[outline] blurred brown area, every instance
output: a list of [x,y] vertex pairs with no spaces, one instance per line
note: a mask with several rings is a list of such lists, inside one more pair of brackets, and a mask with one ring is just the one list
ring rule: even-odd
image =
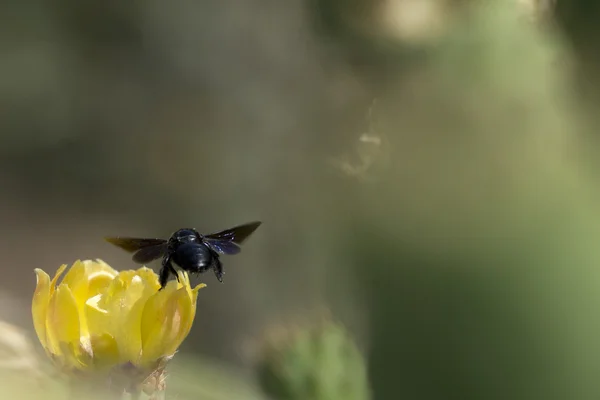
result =
[[[35,282],[33,267],[53,273],[60,264],[99,257],[118,269],[136,268],[128,255],[101,240],[106,235],[165,237],[182,226],[211,232],[256,219],[265,222],[236,257],[226,257],[224,286],[209,273],[196,279],[208,284],[199,299],[197,321],[182,351],[206,355],[251,369],[252,360],[244,356],[244,344],[261,336],[266,326],[284,318],[327,306],[352,329],[367,355],[376,398],[569,398],[588,399],[597,389],[598,358],[596,304],[600,304],[598,273],[596,149],[597,25],[590,21],[596,2],[518,2],[359,0],[173,2],[48,2],[32,0],[0,4],[0,207],[2,268],[0,317],[31,329],[29,303]],[[367,116],[375,98],[374,117]]]

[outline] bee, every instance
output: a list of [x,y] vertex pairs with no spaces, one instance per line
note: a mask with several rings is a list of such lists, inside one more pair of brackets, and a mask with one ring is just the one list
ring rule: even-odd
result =
[[105,237],[106,241],[130,253],[134,253],[132,258],[135,263],[146,264],[162,257],[162,266],[159,274],[160,290],[164,289],[171,274],[177,276],[175,266],[191,273],[203,273],[212,269],[218,281],[223,283],[224,270],[220,258],[221,254],[234,255],[241,251],[240,245],[262,224],[257,221],[248,223],[218,232],[209,234],[201,234],[193,228],[185,228],[177,230],[167,239],[138,238],[124,237]]

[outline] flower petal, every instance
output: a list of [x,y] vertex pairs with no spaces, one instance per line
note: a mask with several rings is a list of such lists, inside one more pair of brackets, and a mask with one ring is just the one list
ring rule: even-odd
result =
[[106,333],[101,334],[92,334],[90,340],[93,353],[93,363],[96,368],[106,368],[120,363],[120,354],[118,344],[114,337]]
[[49,304],[46,325],[48,342],[49,346],[54,354],[63,356],[68,363],[72,364],[77,367],[77,354],[75,354],[75,349],[79,348],[80,338],[79,312],[73,294],[68,286],[61,284],[52,295]]
[[122,315],[126,288],[126,284],[118,275],[110,284],[104,293],[98,295],[98,300],[95,308],[106,311],[106,318],[102,319],[101,325],[97,326],[91,330],[96,333],[107,333],[116,338],[120,329],[119,324],[119,316]]
[[119,273],[99,259],[98,262],[87,260],[82,261],[77,260],[73,265],[65,276],[62,282],[68,285],[76,298],[78,305],[84,304],[89,298],[94,296],[107,287],[110,283]]
[[180,346],[189,333],[192,327],[195,318],[197,301],[197,297],[198,291],[202,288],[206,287],[206,284],[199,284],[192,289],[189,286],[189,277],[187,281],[188,284],[185,287],[187,297],[188,296],[190,304],[190,308],[186,310],[183,316],[181,325],[180,330],[175,340],[177,347],[171,350],[169,349],[167,350],[167,354],[172,353]]
[[199,289],[207,285],[201,284],[191,290],[189,276],[185,271],[178,271],[179,281],[170,281],[165,289],[159,292],[149,300],[144,312],[142,323],[142,331],[143,349],[141,363],[150,363],[163,356],[168,356],[174,353],[188,335],[193,323],[196,307],[197,293]]
[[84,310],[85,316],[89,330],[93,334],[101,334],[108,333],[106,327],[109,326],[110,320],[109,322],[110,316],[108,311],[103,309],[98,305],[101,295],[98,295],[94,297],[87,300]]
[[88,299],[106,291],[110,284],[118,274],[113,275],[108,272],[102,271],[97,272],[93,272],[87,277],[88,281],[88,290],[87,297]]
[[124,270],[119,272],[118,277],[125,285],[127,288],[131,282],[136,275],[135,271],[131,270]]
[[174,316],[170,314],[174,313],[173,307],[170,303],[170,299],[177,290],[177,281],[170,281],[165,288],[157,292],[148,299],[142,313],[141,326],[142,356],[140,360],[141,365],[154,361],[161,356],[161,352],[164,347],[166,338],[169,334]]
[[130,355],[139,355],[141,348],[139,308],[144,304],[136,306],[142,297],[148,298],[152,294],[144,284],[143,279],[135,274],[135,271],[121,271],[104,292],[97,295],[87,301],[86,315],[91,332],[97,334],[107,334],[115,339],[121,357],[124,363]]
[[61,286],[64,285],[68,286],[74,298],[79,314],[79,320],[80,336],[87,338],[89,337],[88,327],[84,316],[85,312],[85,303],[88,297],[88,269],[85,263],[79,260],[77,260],[71,267],[64,277]]
[[[76,298],[78,293],[75,292],[84,290],[83,296],[87,290],[86,270],[85,266],[80,260],[76,260],[73,264],[69,270],[65,275],[61,283],[68,285],[71,291]],[[82,283],[86,283],[84,287],[82,287]]]
[[[143,305],[152,294],[145,285],[141,277],[134,275],[122,298],[123,304],[120,309],[120,315],[117,315],[118,321],[118,330],[115,331],[117,340],[124,357],[127,357],[139,355],[141,348],[141,335],[140,324]],[[112,318],[116,318],[113,314]],[[115,311],[108,311],[114,313]]]
[[203,288],[207,286],[204,284],[199,284],[191,290],[190,300],[192,306],[190,314],[186,319],[188,325],[184,327],[181,334],[183,335],[182,341],[189,333],[191,329],[196,316],[197,300],[198,291]]
[[57,270],[54,277],[53,278],[50,285],[50,294],[51,296],[54,292],[56,288],[57,284],[57,282],[59,278],[67,267],[67,265],[66,264],[62,264]]
[[165,330],[164,347],[161,352],[162,355],[172,355],[182,343],[191,328],[195,311],[192,302],[192,300],[187,291],[188,288],[183,287],[178,290],[170,299],[167,305],[167,309],[170,317],[168,320],[167,329]]
[[142,353],[141,324],[142,316],[146,303],[146,297],[138,300],[130,310],[127,318],[124,322],[122,332],[126,334],[119,338],[120,349],[124,360],[134,363],[139,359]]
[[86,269],[88,284],[88,291],[87,298],[93,297],[106,290],[110,284],[119,273],[103,261],[99,259],[95,262],[90,260],[82,261],[86,265]]
[[113,268],[108,264],[101,259],[96,259],[95,261],[91,260],[86,260],[82,262],[90,267],[90,273],[92,274],[97,272],[101,272],[106,273],[113,276],[118,276],[118,271]]
[[[142,315],[148,299],[156,293],[160,287],[156,273],[152,270],[146,267],[142,267],[136,271],[136,278],[132,279],[132,285],[138,285],[142,290],[141,294],[130,309],[127,316],[121,325],[122,329],[119,339],[119,344],[122,357],[132,362],[136,362],[139,358],[142,352],[142,331],[141,327],[142,321]],[[133,301],[136,297],[132,297],[129,301]]]
[[135,273],[142,279],[144,283],[152,292],[157,292],[160,287],[158,276],[152,269],[145,267],[140,267]]
[[50,297],[50,278],[48,274],[42,270],[36,268],[35,270],[37,282],[32,302],[32,315],[34,328],[42,346],[47,350],[46,331],[46,321],[47,313]]
[[57,342],[52,339],[52,333],[48,326],[48,322],[50,310],[50,305],[52,302],[52,298],[56,290],[56,284],[59,278],[67,267],[67,265],[63,264],[56,271],[55,275],[50,283],[49,290],[49,298],[48,303],[49,303],[46,314],[45,328],[46,334],[45,343],[46,341],[46,347],[49,352],[55,355],[59,355],[61,354],[59,346]]

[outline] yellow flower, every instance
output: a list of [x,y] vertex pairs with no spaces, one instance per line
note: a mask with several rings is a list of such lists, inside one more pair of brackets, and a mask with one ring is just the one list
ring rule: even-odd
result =
[[58,286],[57,281],[67,266],[62,264],[51,281],[48,274],[36,268],[37,282],[32,304],[32,313],[35,330],[41,343],[49,356],[60,369],[66,372],[108,370],[114,367],[130,367],[142,371],[152,371],[173,355],[189,333],[195,316],[197,293],[204,284],[191,288],[187,273],[178,271],[179,281],[172,279],[164,289],[159,291],[158,277],[152,270],[145,267],[118,272],[102,261],[78,260],[72,266]]

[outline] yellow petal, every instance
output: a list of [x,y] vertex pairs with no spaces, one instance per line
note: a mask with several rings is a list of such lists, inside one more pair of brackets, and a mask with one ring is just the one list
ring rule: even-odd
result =
[[147,300],[156,293],[160,287],[156,273],[152,270],[143,266],[137,270],[131,280],[131,282],[126,300],[129,306],[126,315],[122,314],[123,318],[120,327],[119,336],[117,337],[121,356],[131,362],[135,362],[139,359],[142,349],[142,339],[141,332],[142,316]]
[[80,328],[80,335],[83,337],[89,337],[88,326],[84,317],[85,309],[85,303],[88,297],[88,286],[87,269],[85,264],[78,259],[71,267],[64,277],[61,285],[65,285],[68,286],[75,300],[79,314]]
[[189,331],[193,322],[194,312],[194,308],[192,304],[192,300],[185,287],[181,288],[172,296],[167,304],[167,311],[171,315],[167,322],[167,329],[165,329],[164,346],[161,353],[165,355],[172,355],[182,343]]
[[110,316],[107,310],[102,309],[98,304],[100,298],[100,294],[94,297],[87,300],[84,310],[85,316],[89,330],[93,334],[101,334],[108,333],[108,326],[110,326]]
[[[86,269],[84,264],[78,259],[71,267],[64,277],[62,283],[68,285],[76,299],[80,291],[84,291],[80,295],[85,295],[85,292],[87,292],[87,288]],[[81,285],[85,282],[85,286]]]
[[93,363],[96,368],[103,368],[110,367],[119,363],[120,361],[120,355],[117,342],[114,337],[106,333],[101,334],[93,334],[90,339],[92,351],[93,351]]
[[98,304],[100,308],[107,310],[111,307],[110,304],[119,304],[119,300],[123,295],[123,293],[126,288],[126,284],[120,276],[116,276],[110,283],[106,290],[102,293]]
[[201,283],[197,285],[191,290],[196,293],[197,296],[197,292],[201,289],[206,287],[207,285],[203,283]]
[[53,278],[50,285],[50,294],[51,296],[54,292],[56,288],[57,284],[57,282],[59,278],[67,267],[67,265],[66,264],[62,264],[57,270],[54,277]]
[[56,284],[59,278],[64,271],[67,267],[67,265],[63,263],[57,270],[54,277],[50,283],[49,292],[49,303],[46,315],[45,329],[46,331],[46,344],[47,350],[56,355],[60,355],[60,351],[58,343],[52,339],[52,333],[48,327],[48,322],[50,310],[50,305],[52,302],[52,298],[56,290]]
[[105,312],[105,316],[103,318],[96,314],[97,320],[92,320],[93,316],[88,317],[88,325],[94,324],[96,326],[90,328],[91,332],[98,333],[107,333],[116,338],[117,338],[121,329],[120,325],[121,321],[120,317],[126,313],[126,309],[123,309],[125,305],[126,289],[126,283],[118,275],[110,284],[104,293],[97,295],[98,300],[96,308]]
[[88,289],[87,298],[93,297],[102,292],[106,291],[106,290],[117,274],[113,275],[108,272],[99,271],[97,272],[92,272],[88,277]]
[[140,298],[133,306],[130,310],[127,317],[122,326],[122,332],[126,333],[124,336],[119,338],[120,349],[123,360],[129,361],[135,363],[140,358],[142,351],[142,347],[141,326],[142,316],[146,303],[146,298]]
[[145,291],[145,286],[143,281],[138,275],[134,275],[127,285],[124,293],[123,300],[123,304],[121,304],[121,308],[128,310],[132,308],[136,301],[142,296]]
[[132,270],[124,270],[119,272],[118,278],[125,284],[125,287],[129,286],[129,285],[133,279],[136,275],[136,272]]
[[[129,355],[139,353],[141,349],[141,343],[140,320],[141,310],[145,301],[152,294],[146,288],[142,279],[135,274],[121,299],[122,303],[119,308],[119,313],[116,317],[118,318],[118,330],[115,331],[115,336],[123,353]],[[109,310],[113,315],[115,311]]]
[[153,270],[146,267],[141,267],[135,272],[143,281],[146,287],[153,291],[151,292],[156,292],[160,288],[160,284],[158,278],[158,276]]
[[114,338],[119,349],[120,357],[138,356],[141,350],[140,325],[140,316],[145,300],[138,304],[142,298],[148,298],[152,293],[146,285],[141,277],[136,275],[134,271],[122,271],[111,283],[106,291],[89,300],[86,313],[90,332],[98,334],[108,334]]
[[149,298],[145,305],[142,315],[141,324],[142,356],[140,362],[142,364],[154,361],[161,355],[161,352],[165,345],[164,342],[166,336],[171,328],[173,316],[171,315],[173,306],[169,306],[169,300],[177,290],[177,281],[170,281],[163,290],[157,292]]
[[[107,310],[100,308],[98,304],[101,294],[87,300],[84,310],[85,317],[90,333],[90,345],[94,358],[100,357],[101,359],[99,366],[103,366],[111,360],[120,361],[116,359],[123,357],[115,338],[110,332],[114,331],[111,319],[112,317]],[[100,350],[108,353],[107,355],[95,354]],[[92,359],[91,363],[96,363]]]
[[83,304],[89,298],[94,296],[107,287],[110,283],[119,273],[102,261],[95,262],[90,260],[81,261],[77,260],[73,265],[64,278],[62,283],[68,284],[76,299],[78,304]]
[[180,342],[179,343],[178,347],[188,335],[192,327],[193,323],[195,319],[196,312],[197,298],[198,291],[202,288],[207,286],[204,284],[199,284],[194,288],[190,290],[187,286],[188,295],[190,299],[191,308],[189,310],[189,315],[184,316],[182,326],[179,334],[176,341]]
[[178,288],[186,287],[190,288],[190,283],[189,276],[186,271],[181,270],[177,270],[177,277],[178,275],[177,284]]
[[103,261],[99,259],[95,262],[88,260],[83,262],[86,266],[88,285],[88,292],[87,297],[90,298],[104,291],[110,284],[114,278],[118,276],[118,272]]
[[37,282],[32,302],[32,313],[34,328],[39,339],[42,345],[45,349],[47,348],[46,333],[46,319],[49,301],[50,299],[50,276],[42,270],[36,268],[35,270]]
[[90,273],[102,272],[113,276],[113,277],[118,275],[118,271],[117,271],[101,259],[96,259],[95,261],[89,260],[82,261],[89,269]]
[[79,348],[80,336],[79,314],[75,299],[68,286],[61,284],[52,295],[49,304],[46,325],[48,343],[53,353],[64,357],[68,362],[77,366],[77,354],[74,352]]
[[143,315],[142,326],[142,336],[143,342],[142,363],[150,363],[160,357],[173,354],[187,336],[192,326],[195,314],[197,295],[198,290],[207,285],[201,284],[193,289],[190,288],[189,275],[184,271],[178,271],[179,281],[171,281],[164,290],[159,292],[149,300]]

